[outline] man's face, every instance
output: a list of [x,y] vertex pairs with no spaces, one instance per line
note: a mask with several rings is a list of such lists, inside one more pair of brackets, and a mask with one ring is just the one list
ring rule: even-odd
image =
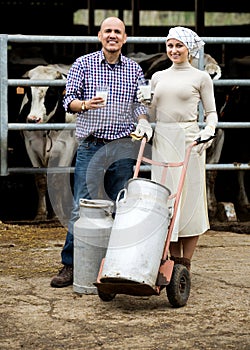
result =
[[102,24],[101,28],[98,34],[99,39],[102,44],[104,51],[111,53],[120,52],[123,45],[126,42],[127,36],[125,32],[125,28],[123,22],[117,18],[109,18],[105,20],[104,20]]

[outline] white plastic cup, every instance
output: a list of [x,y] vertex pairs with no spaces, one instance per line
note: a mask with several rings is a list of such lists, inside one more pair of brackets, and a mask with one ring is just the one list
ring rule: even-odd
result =
[[109,87],[105,85],[97,85],[96,88],[96,97],[102,97],[104,100],[104,102],[99,105],[105,106],[107,102]]
[[146,79],[143,81],[139,82],[139,89],[143,95],[145,101],[149,103],[151,102],[152,95],[151,92],[151,81],[150,79]]

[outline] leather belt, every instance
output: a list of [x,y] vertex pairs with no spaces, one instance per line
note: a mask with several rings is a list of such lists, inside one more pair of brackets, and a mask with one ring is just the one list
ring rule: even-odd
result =
[[113,140],[102,138],[98,138],[93,135],[89,135],[85,140],[85,141],[90,142],[103,143],[107,143],[112,141]]
[[129,136],[120,138],[118,139],[108,139],[95,137],[94,135],[89,135],[85,140],[85,141],[90,142],[102,143],[104,144],[114,141],[119,140],[125,138],[130,138]]

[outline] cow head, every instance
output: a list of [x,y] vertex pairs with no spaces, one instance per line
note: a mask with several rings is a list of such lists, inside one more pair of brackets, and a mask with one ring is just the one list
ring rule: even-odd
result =
[[[65,112],[62,105],[62,102],[64,87],[49,86],[32,86],[25,89],[24,97],[22,103],[20,110],[20,118],[32,123],[40,123],[55,122],[54,118],[56,117],[56,122],[65,122]],[[28,78],[32,80],[49,80],[62,79],[66,77],[58,70],[58,65],[52,65],[44,66],[40,65],[26,72],[23,76]]]
[[[221,69],[218,63],[211,55],[204,53],[204,70],[207,71],[213,80],[217,80],[221,78],[222,72],[221,74]],[[195,67],[198,68],[198,59],[196,58],[192,58],[191,64]]]

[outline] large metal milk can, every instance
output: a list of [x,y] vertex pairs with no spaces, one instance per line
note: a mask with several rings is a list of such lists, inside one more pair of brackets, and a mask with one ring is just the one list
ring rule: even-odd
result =
[[164,186],[148,179],[140,178],[136,178],[128,181],[127,187],[118,194],[116,204],[117,208],[104,263],[100,278],[101,282],[110,281],[118,282],[135,281],[133,282],[145,283],[153,287],[155,285],[167,235],[170,218],[168,204],[168,198],[171,191]]
[[80,218],[74,223],[74,262],[73,285],[73,290],[78,293],[85,294],[97,294],[97,288],[92,284],[96,281],[102,259],[105,255],[113,223],[112,213],[114,205],[112,201],[104,200],[96,200],[80,199]]

